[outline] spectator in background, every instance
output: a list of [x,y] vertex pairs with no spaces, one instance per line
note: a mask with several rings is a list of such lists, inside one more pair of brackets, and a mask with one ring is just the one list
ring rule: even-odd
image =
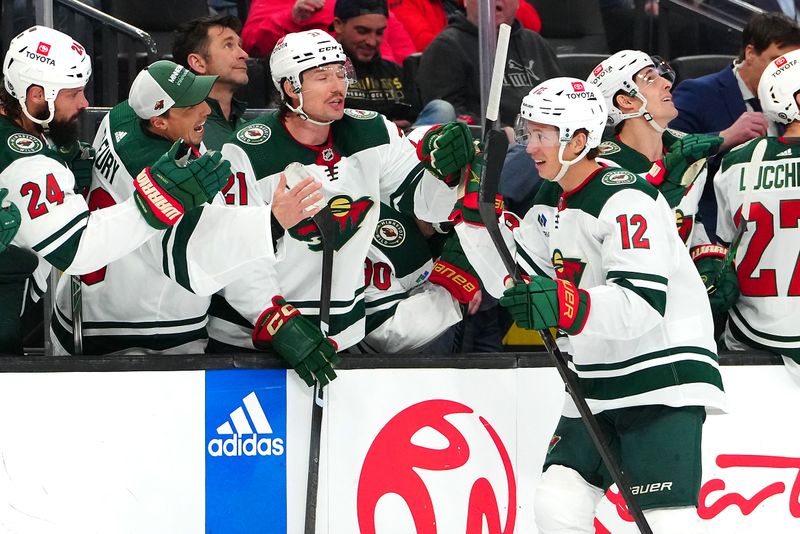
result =
[[747,2],[768,12],[778,13],[782,13],[793,20],[798,21],[798,8],[796,2],[793,0],[746,0]]
[[456,118],[453,106],[441,100],[430,101],[421,115],[419,109],[413,109],[406,97],[409,88],[403,77],[403,69],[399,64],[382,58],[379,50],[387,24],[389,12],[386,0],[337,0],[334,11],[334,29],[338,40],[355,68],[357,80],[348,86],[346,107],[376,111],[383,114],[402,128],[408,128],[416,118],[418,125],[450,122]]
[[[422,52],[430,43],[447,25],[447,19],[457,11],[463,11],[463,0],[391,0],[389,4],[390,12],[397,17],[406,29],[414,43],[417,51]],[[541,20],[534,7],[525,0],[520,5],[516,17],[524,27],[537,32],[541,31]]]
[[[334,0],[253,0],[242,33],[244,48],[251,56],[262,57],[269,55],[280,38],[290,33],[314,29],[321,29],[329,31],[334,17]],[[386,59],[400,63],[410,54],[415,52],[414,45],[405,29],[394,16],[389,15],[386,34],[381,47],[381,55]]]
[[246,61],[249,56],[242,48],[239,34],[242,26],[238,18],[231,16],[209,16],[198,18],[184,23],[176,30],[172,53],[175,61],[197,74],[204,75],[216,75],[217,79],[206,100],[212,112],[207,118],[204,127],[204,143],[208,149],[219,150],[228,137],[244,122],[242,117],[247,107],[246,103],[234,98],[234,93],[249,82]]
[[[449,20],[449,24],[434,40],[423,53],[417,79],[425,102],[435,99],[443,99],[453,104],[458,114],[473,122],[478,121],[482,115],[480,95],[478,33],[477,23],[478,13],[477,0],[465,0],[466,15],[456,13]],[[561,74],[555,53],[540,35],[523,27],[515,18],[520,0],[496,0],[496,24],[506,23],[512,26],[500,106],[500,121],[505,126],[513,126],[522,98],[536,85],[542,81]]]
[[[777,125],[768,122],[761,112],[761,107],[757,97],[758,82],[766,66],[782,54],[800,47],[800,29],[794,21],[781,14],[766,13],[753,15],[743,30],[739,57],[732,65],[718,72],[695,79],[684,80],[674,89],[672,98],[679,115],[670,123],[670,127],[688,133],[718,133],[724,140],[721,151],[726,151],[753,138],[765,135],[778,135],[779,131]],[[703,218],[709,236],[715,236],[716,220],[716,207],[709,179],[701,200],[699,213]],[[713,175],[717,167],[718,163],[709,168],[709,175]]]

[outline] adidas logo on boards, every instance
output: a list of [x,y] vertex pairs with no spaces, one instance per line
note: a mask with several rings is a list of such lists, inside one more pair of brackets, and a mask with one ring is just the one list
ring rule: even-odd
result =
[[210,440],[207,447],[209,455],[218,457],[225,456],[231,457],[246,456],[279,456],[285,454],[284,439],[279,437],[265,437],[261,435],[272,434],[273,430],[255,393],[252,392],[242,399],[243,406],[238,407],[230,413],[230,420],[223,423],[216,430],[218,435],[231,437],[225,438],[215,438]]

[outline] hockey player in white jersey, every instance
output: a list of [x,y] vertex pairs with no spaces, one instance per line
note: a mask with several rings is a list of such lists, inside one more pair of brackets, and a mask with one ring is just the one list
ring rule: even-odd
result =
[[[663,196],[644,179],[624,169],[604,167],[594,160],[606,120],[606,106],[601,93],[591,84],[572,78],[555,78],[538,85],[523,100],[520,114],[526,122],[527,148],[544,182],[522,224],[513,231],[512,249],[519,263],[531,276],[530,281],[505,290],[500,300],[521,327],[531,329],[559,328],[565,335],[559,340],[588,404],[611,442],[610,446],[633,486],[669,481],[663,490],[640,495],[638,500],[655,534],[702,532],[696,509],[700,485],[702,427],[707,408],[722,408],[724,401],[710,311],[701,280],[674,227],[674,216]],[[592,533],[595,506],[612,482],[569,396],[553,437],[535,499],[536,522],[541,534]],[[487,289],[495,292],[500,285],[485,278],[498,276],[486,267],[488,262],[473,261]]]
[[[800,383],[800,299],[799,235],[798,225],[800,210],[800,107],[797,100],[800,87],[800,51],[796,50],[776,58],[765,68],[758,86],[759,101],[768,120],[787,125],[783,137],[764,137],[753,139],[726,154],[714,182],[718,207],[717,234],[726,242],[733,240],[738,226],[746,219],[746,230],[736,251],[734,263],[742,294],[731,310],[723,339],[729,349],[742,351],[751,346],[781,355],[787,369]],[[745,205],[749,200],[749,210]]]
[[[313,30],[286,35],[276,46],[269,61],[272,78],[283,99],[282,110],[258,118],[242,127],[222,150],[243,186],[231,192],[228,201],[233,204],[264,203],[285,187],[285,170],[292,161],[302,163],[304,172],[323,187],[319,189],[336,217],[330,334],[339,349],[346,349],[364,338],[363,264],[377,223],[380,202],[429,222],[445,221],[454,204],[460,169],[471,161],[475,153],[471,135],[465,123],[451,123],[431,129],[415,147],[394,124],[374,112],[345,109],[343,104],[352,69],[339,44],[324,31]],[[260,317],[253,334],[248,323],[233,315],[224,301],[216,300],[209,326],[211,336],[229,346],[271,348],[283,356],[281,346],[303,346],[312,352],[327,344],[317,326],[321,283],[321,245],[317,227],[310,219],[289,226],[278,218],[275,225],[286,232],[276,238],[277,263],[269,266],[263,292],[275,296],[276,305]],[[304,339],[290,337],[299,333],[284,326],[291,323],[301,323]],[[284,300],[295,307],[289,318],[280,315]],[[292,356],[291,361],[302,361],[305,355]],[[285,325],[274,330],[267,326],[276,324]]]
[[615,137],[605,140],[599,147],[598,162],[612,166],[619,166],[636,173],[658,188],[674,211],[679,234],[688,247],[700,273],[710,290],[709,297],[713,314],[725,314],[738,296],[738,285],[735,277],[727,273],[721,277],[717,276],[726,251],[725,247],[711,243],[701,222],[697,217],[701,195],[705,187],[707,176],[707,158],[717,152],[723,141],[721,136],[701,134],[687,134],[665,127],[678,113],[671,99],[671,91],[675,78],[675,72],[661,59],[636,50],[622,50],[609,57],[594,68],[587,81],[598,87],[604,95],[609,112],[609,124],[615,127]]
[[[162,258],[155,253],[173,238],[171,229],[129,254],[82,278],[83,354],[140,353],[203,353],[207,340],[206,326],[209,297],[192,294],[162,273]],[[94,175],[88,200],[91,210],[122,204],[134,195],[137,173],[165,156],[175,160],[178,151],[186,151],[185,159],[200,157],[205,121],[211,110],[204,101],[216,80],[216,76],[199,76],[170,61],[160,60],[141,71],[133,82],[128,99],[115,106],[101,121],[94,143],[96,153]],[[62,276],[56,293],[54,318],[51,324],[56,354],[73,353],[70,280]],[[226,212],[224,222],[214,226],[217,230],[268,226],[266,213],[217,207]],[[177,225],[179,234],[185,224],[194,229],[201,223],[200,215],[213,207],[201,206]],[[222,164],[213,171],[224,184],[230,175],[229,164]],[[229,256],[245,251],[243,244],[237,243],[224,253]],[[220,155],[201,157],[213,168]],[[267,236],[265,231],[254,236],[255,240]],[[215,246],[210,239],[204,247]]]
[[6,140],[0,150],[0,185],[8,190],[7,200],[19,207],[22,219],[13,243],[21,249],[33,251],[39,259],[38,280],[41,287],[50,264],[69,274],[81,274],[93,271],[137,248],[160,229],[176,223],[182,215],[215,194],[223,184],[202,171],[203,161],[181,170],[174,162],[166,161],[140,176],[136,193],[125,202],[108,209],[90,213],[84,198],[74,193],[75,178],[58,147],[76,143],[78,116],[88,105],[83,90],[91,75],[91,62],[83,47],[67,35],[47,27],[35,26],[21,33],[12,40],[3,62],[3,86],[0,90],[0,136]]

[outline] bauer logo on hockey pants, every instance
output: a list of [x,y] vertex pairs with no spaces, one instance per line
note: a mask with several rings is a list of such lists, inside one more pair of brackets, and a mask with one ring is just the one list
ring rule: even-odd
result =
[[205,387],[206,408],[205,417],[206,517],[206,531],[230,534],[258,532],[286,532],[286,389],[286,370],[226,370],[206,372]]

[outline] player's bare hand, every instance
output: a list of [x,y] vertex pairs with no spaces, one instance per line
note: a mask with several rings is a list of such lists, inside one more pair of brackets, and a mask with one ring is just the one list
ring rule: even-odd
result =
[[723,144],[720,150],[724,151],[739,145],[754,138],[766,135],[768,127],[768,121],[762,113],[749,111],[744,113],[728,128],[719,133],[724,140]]
[[326,0],[296,0],[296,1],[292,9],[292,17],[296,23],[302,23],[306,21],[323,8]]
[[478,290],[473,298],[469,303],[467,307],[467,314],[470,316],[475,315],[479,310],[480,305],[482,301],[482,291]]
[[291,228],[304,219],[311,217],[320,210],[312,205],[324,197],[319,191],[321,184],[314,181],[313,177],[307,177],[296,184],[292,189],[286,190],[286,176],[282,173],[276,189],[273,195],[271,207],[272,213],[285,230]]

